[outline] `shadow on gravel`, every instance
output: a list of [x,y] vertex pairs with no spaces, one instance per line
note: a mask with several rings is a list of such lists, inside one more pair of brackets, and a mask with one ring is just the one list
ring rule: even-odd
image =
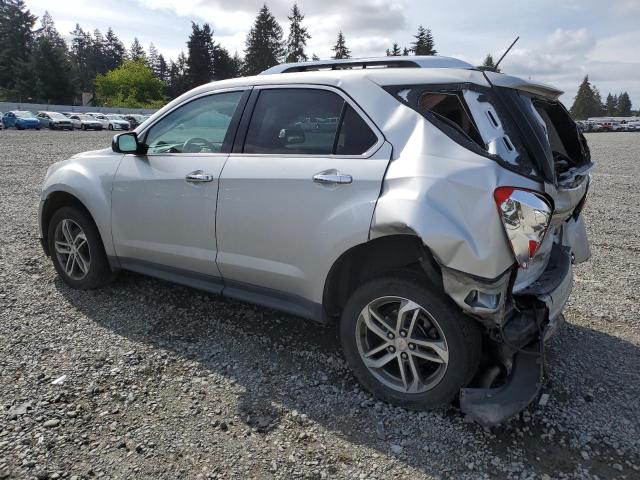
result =
[[[86,292],[71,290],[56,278],[56,288],[76,309],[101,326],[119,335],[197,361],[204,369],[233,381],[244,389],[238,400],[232,399],[240,420],[262,434],[277,428],[285,414],[295,411],[354,444],[363,445],[390,455],[394,443],[396,458],[431,475],[440,474],[437,462],[429,462],[430,455],[451,456],[452,474],[466,472],[466,466],[458,463],[456,450],[480,447],[507,463],[514,461],[513,446],[524,455],[519,460],[541,473],[573,472],[580,459],[579,451],[558,445],[558,438],[541,440],[542,425],[517,419],[505,426],[486,432],[477,425],[465,423],[458,410],[416,413],[382,404],[363,392],[348,370],[341,354],[336,325],[325,326],[267,309],[130,273],[122,273],[114,284],[101,290]],[[640,349],[633,344],[600,332],[569,324],[572,338],[589,345],[590,352],[615,351],[620,353],[619,361],[640,356]],[[561,385],[550,385],[556,408],[583,393],[564,391]],[[601,364],[595,369],[585,369],[584,375],[592,375],[593,384],[602,383],[602,374],[616,365]],[[604,476],[614,473],[606,464],[581,462],[595,473]],[[557,352],[552,351],[546,362],[552,368],[564,368]],[[526,425],[533,434],[528,438],[513,434],[514,430]],[[475,444],[462,439],[470,435]],[[407,437],[407,431],[417,435]],[[570,343],[564,340],[563,349]],[[397,446],[403,446],[399,455]],[[504,474],[497,469],[494,474]]]

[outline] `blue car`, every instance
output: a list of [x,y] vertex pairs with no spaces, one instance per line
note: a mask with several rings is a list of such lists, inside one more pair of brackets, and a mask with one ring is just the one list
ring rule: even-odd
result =
[[2,120],[5,128],[9,128],[13,127],[20,130],[25,129],[33,129],[40,130],[40,123],[33,113],[28,111],[11,111],[6,113],[5,113]]

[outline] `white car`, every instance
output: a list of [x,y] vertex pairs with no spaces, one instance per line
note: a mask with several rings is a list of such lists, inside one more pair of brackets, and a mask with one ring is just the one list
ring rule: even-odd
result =
[[128,130],[131,128],[130,123],[126,120],[120,115],[116,114],[108,114],[104,116],[110,121],[110,125],[113,125],[113,129],[111,126],[107,127],[111,130],[120,129],[124,130]]
[[[411,409],[445,406],[459,395],[461,411],[484,425],[494,425],[518,413],[542,392],[546,341],[564,322],[562,311],[572,289],[572,265],[587,260],[590,254],[582,211],[593,165],[588,145],[559,98],[561,90],[497,72],[479,70],[466,62],[441,56],[414,56],[335,60],[278,65],[257,76],[231,79],[202,85],[172,101],[134,131],[114,135],[111,148],[88,152],[54,164],[45,177],[39,208],[40,240],[62,280],[72,288],[87,290],[109,283],[119,269],[139,272],[324,322],[336,322],[347,361],[364,387],[383,400]],[[553,346],[557,362],[574,340]],[[304,130],[305,119],[313,119],[319,128]]]
[[73,123],[74,127],[83,130],[102,130],[103,126],[101,122],[95,118],[89,115],[81,113],[76,113],[69,116],[69,117]]
[[104,128],[111,130],[129,130],[129,124],[126,120],[118,118],[114,118],[117,116],[112,116],[94,112],[88,114],[101,122]]

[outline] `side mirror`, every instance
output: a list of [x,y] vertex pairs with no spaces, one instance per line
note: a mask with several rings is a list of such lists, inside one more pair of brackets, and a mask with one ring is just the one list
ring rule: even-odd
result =
[[128,132],[113,136],[112,142],[112,151],[119,153],[137,153],[139,150],[139,146],[136,132]]
[[289,145],[298,144],[304,143],[306,139],[305,134],[302,128],[298,127],[292,128],[280,129],[278,136],[279,140],[285,145]]

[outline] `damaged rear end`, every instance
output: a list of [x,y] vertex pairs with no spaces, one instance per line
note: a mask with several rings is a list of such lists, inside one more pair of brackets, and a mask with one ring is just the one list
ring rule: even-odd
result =
[[[545,342],[563,322],[562,310],[572,290],[572,265],[588,260],[590,254],[582,212],[589,186],[592,163],[586,140],[558,99],[561,92],[549,87],[493,72],[482,72],[483,79],[461,83],[385,86],[387,91],[431,123],[424,130],[420,156],[407,161],[409,152],[397,152],[397,160],[391,163],[372,226],[372,236],[387,234],[391,229],[419,235],[438,266],[443,288],[462,310],[479,321],[485,330],[483,363],[471,387],[462,389],[460,399],[461,410],[481,424],[495,425],[518,413],[538,396],[542,387]],[[411,196],[422,205],[421,215],[408,210],[399,190],[412,188]],[[449,228],[442,227],[443,218],[448,221]]]

